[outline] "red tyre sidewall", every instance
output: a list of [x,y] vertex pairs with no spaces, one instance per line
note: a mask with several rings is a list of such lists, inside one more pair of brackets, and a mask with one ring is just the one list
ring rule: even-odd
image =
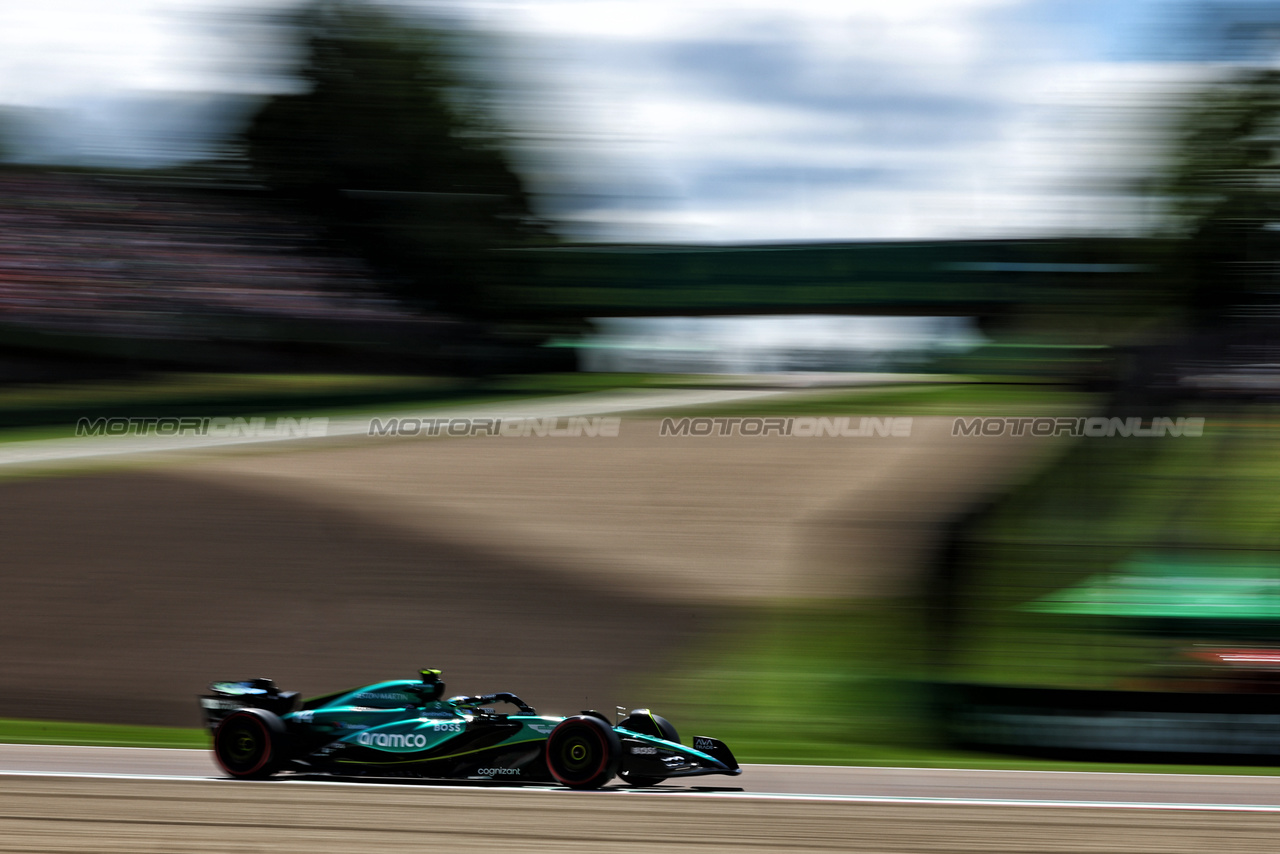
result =
[[251,721],[259,730],[266,746],[258,763],[252,768],[246,771],[235,771],[229,768],[223,763],[219,750],[214,750],[215,758],[221,768],[229,775],[233,777],[251,777],[261,772],[263,768],[267,766],[272,759],[275,749],[271,732],[264,721],[255,715],[237,712],[230,715],[221,722],[215,732],[214,738],[215,748],[224,728],[232,720]]
[[[546,764],[552,776],[561,784],[571,788],[583,786],[605,773],[610,761],[610,744],[601,729],[580,719],[569,719],[557,726],[547,741],[545,752]],[[560,776],[551,757],[552,745],[559,733],[570,730],[588,730],[598,743],[601,756],[598,767],[589,775],[585,775],[583,779],[571,781]]]

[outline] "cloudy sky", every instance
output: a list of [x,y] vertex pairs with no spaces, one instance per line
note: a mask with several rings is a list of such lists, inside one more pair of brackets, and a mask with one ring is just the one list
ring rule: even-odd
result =
[[[521,167],[572,236],[608,240],[703,241],[878,239],[1027,235],[1058,232],[1131,230],[1144,224],[1144,204],[1114,190],[1153,156],[1145,111],[1157,99],[1201,72],[1187,57],[1161,48],[1176,4],[1132,0],[438,0],[413,4],[483,33],[484,67],[506,94],[505,119],[522,135]],[[23,107],[28,157],[153,159],[206,150],[219,131],[242,119],[246,108],[220,97],[225,93],[265,94],[287,86],[289,59],[269,31],[234,11],[284,5],[276,0],[0,0],[0,105]]]

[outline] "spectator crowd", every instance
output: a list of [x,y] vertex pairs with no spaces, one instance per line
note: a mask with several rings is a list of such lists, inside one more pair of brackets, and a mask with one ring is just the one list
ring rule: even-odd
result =
[[381,294],[365,265],[328,247],[315,224],[247,196],[168,187],[102,175],[14,170],[0,173],[0,325],[19,325],[54,331],[121,336],[204,338],[252,320],[408,321],[407,312]]

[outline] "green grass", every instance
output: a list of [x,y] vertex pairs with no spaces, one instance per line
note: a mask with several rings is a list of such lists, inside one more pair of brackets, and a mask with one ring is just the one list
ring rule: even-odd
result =
[[[976,681],[1068,687],[1110,687],[1163,670],[1192,639],[1157,635],[1149,625],[1117,619],[1043,615],[1027,612],[1022,605],[1116,567],[1138,553],[1187,550],[1266,560],[1280,549],[1280,415],[1268,409],[1228,407],[1209,417],[1203,438],[1125,439],[1079,439],[1057,463],[1007,497],[970,537],[971,560],[967,569],[966,627],[960,642],[963,663],[955,678]],[[1239,641],[1217,627],[1199,641]],[[1262,629],[1251,630],[1251,639],[1264,640]],[[1274,629],[1270,643],[1280,642]]]
[[309,408],[330,408],[371,403],[458,398],[474,392],[454,380],[435,377],[175,373],[142,375],[124,380],[51,384],[28,384],[0,387],[0,426],[5,427],[5,441],[73,436],[73,426],[81,417],[179,417],[183,416],[271,414]]
[[0,386],[0,424],[16,427],[68,424],[85,415],[238,415],[322,407],[326,409],[393,403],[438,405],[631,388],[681,387],[681,377],[646,374],[545,374],[500,376],[477,380],[429,376],[174,373],[159,373],[114,380]]
[[[643,686],[683,729],[723,737],[744,761],[843,764],[1273,774],[1265,767],[1062,762],[956,750],[944,743],[929,715],[924,683],[940,680],[1085,688],[1129,687],[1190,640],[1159,636],[1123,621],[1038,614],[1023,609],[1027,602],[1114,567],[1137,550],[1195,548],[1280,552],[1280,410],[1229,407],[1209,414],[1204,437],[1078,439],[1047,469],[1003,499],[971,536],[959,607],[960,633],[944,663],[930,649],[929,625],[937,618],[913,598],[836,602],[782,602],[732,615],[717,634],[667,664],[667,672]],[[1068,392],[980,387],[927,387],[874,392],[850,401],[862,412],[960,412],[960,406],[1024,407],[1073,399]]]
[[154,373],[124,379],[44,384],[16,384],[0,388],[0,411],[51,406],[87,406],[185,402],[227,398],[279,400],[323,394],[348,395],[420,394],[429,398],[442,394],[464,397],[471,394],[512,395],[564,394],[632,387],[679,387],[700,378],[677,375],[622,373],[560,373],[498,376],[480,380],[466,380],[454,377],[399,375],[201,373]]
[[[1201,439],[1079,439],[1059,461],[1009,497],[977,533],[967,599],[968,626],[952,678],[1019,684],[1105,686],[1159,653],[1164,641],[1062,617],[1044,617],[1019,610],[1022,603],[1114,565],[1137,541],[1173,544],[1184,541],[1280,546],[1280,428],[1280,413],[1252,409],[1219,411]],[[1042,760],[951,749],[937,739],[919,684],[937,675],[925,631],[928,619],[919,602],[907,599],[867,601],[783,602],[728,613],[722,626],[666,664],[661,674],[637,680],[631,695],[673,720],[687,739],[695,733],[723,738],[744,762],[839,764],[974,768],[1273,774],[1267,767],[1089,763]],[[1030,414],[1095,408],[1098,399],[1061,387],[971,382],[814,391],[793,398],[679,412],[715,416],[787,414],[930,415]],[[0,720],[0,742],[207,747],[202,730]],[[485,389],[496,397],[602,390],[619,378],[634,387],[684,382],[672,376],[553,376],[499,378]]]
[[555,395],[568,395],[625,388],[677,388],[697,378],[646,374],[550,374],[502,376],[473,381],[439,377],[330,375],[224,374],[182,373],[145,375],[126,380],[0,387],[0,442],[27,441],[73,437],[75,423],[80,417],[281,416],[357,416],[403,409],[432,409],[463,404],[474,405]]
[[920,744],[922,720],[902,713],[908,706],[897,694],[904,689],[898,680],[919,656],[898,647],[907,624],[896,611],[852,603],[786,602],[735,612],[697,648],[683,650],[664,675],[635,695],[662,698],[661,713],[677,722],[681,730],[713,735],[730,743],[741,760],[760,762],[842,762],[876,749]]
[[1101,403],[1100,397],[1057,385],[969,382],[944,382],[797,392],[784,397],[646,413],[647,418],[673,415],[707,417],[825,416],[941,416],[1034,415],[1085,411]]
[[483,389],[491,393],[548,395],[581,393],[629,388],[653,388],[674,389],[695,386],[714,386],[724,380],[713,375],[606,372],[595,373],[577,372],[516,375],[493,377],[481,383]]
[[928,717],[920,680],[931,674],[922,628],[924,614],[909,600],[885,600],[877,603],[785,602],[737,612],[698,646],[683,650],[662,675],[639,680],[628,693],[653,705],[654,711],[674,721],[686,741],[695,734],[714,736],[729,744],[741,762],[755,763],[1180,773],[1280,774],[1280,769],[1263,766],[1193,765],[1067,761],[954,749],[940,742]]
[[209,748],[209,736],[204,729],[72,722],[62,722],[0,718],[0,743],[50,744],[131,747],[194,748],[205,749]]
[[[846,743],[827,744],[814,742],[801,752],[790,748],[784,739],[782,751],[770,750],[749,731],[733,730],[718,719],[702,721],[679,718],[676,722],[683,731],[682,738],[687,742],[694,733],[710,733],[730,744],[741,762],[757,763],[966,768],[988,768],[1018,770],[1073,770],[1122,772],[1279,775],[1280,769],[1258,766],[1205,766],[1069,762],[1020,758],[1002,755],[893,745]],[[208,750],[210,738],[204,729],[42,721],[19,719],[0,719],[0,743],[191,749]],[[798,707],[792,706],[786,713],[794,715]]]
[[[13,422],[25,413],[64,413],[74,422],[77,410],[145,407],[151,411],[192,404],[288,407],[293,401],[342,400],[450,402],[583,393],[630,388],[665,388],[714,387],[723,383],[722,376],[630,373],[576,373],[508,375],[472,381],[432,376],[164,373],[143,375],[124,380],[0,386],[0,422]],[[952,405],[995,404],[1060,398],[1061,392],[1045,387],[956,382],[924,386],[917,385],[848,389],[813,394],[819,405],[857,403],[878,407],[946,408]]]
[[[74,437],[74,422],[81,417],[215,415],[280,417],[355,417],[399,411],[436,409],[463,404],[477,405],[547,396],[579,394],[629,388],[687,388],[714,384],[717,378],[698,375],[629,374],[552,374],[503,376],[471,383],[427,377],[170,374],[139,378],[136,382],[87,383],[45,387],[0,388],[0,443]],[[1061,386],[1002,383],[945,382],[897,386],[795,391],[782,398],[747,403],[692,407],[645,413],[643,417],[680,416],[855,415],[965,415],[1058,413],[1086,409],[1096,398]]]
[[0,411],[55,406],[90,406],[180,402],[231,397],[241,399],[263,398],[271,400],[325,393],[355,393],[376,394],[407,391],[421,393],[460,387],[459,381],[437,377],[358,375],[263,374],[161,373],[142,375],[129,379],[49,384],[21,384],[0,388]]

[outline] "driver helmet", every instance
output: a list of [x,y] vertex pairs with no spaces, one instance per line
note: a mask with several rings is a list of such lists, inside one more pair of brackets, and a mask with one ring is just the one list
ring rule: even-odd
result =
[[444,682],[440,679],[441,671],[436,669],[424,669],[420,671],[420,677],[423,684],[422,694],[424,701],[432,701],[439,700],[443,695],[445,687]]

